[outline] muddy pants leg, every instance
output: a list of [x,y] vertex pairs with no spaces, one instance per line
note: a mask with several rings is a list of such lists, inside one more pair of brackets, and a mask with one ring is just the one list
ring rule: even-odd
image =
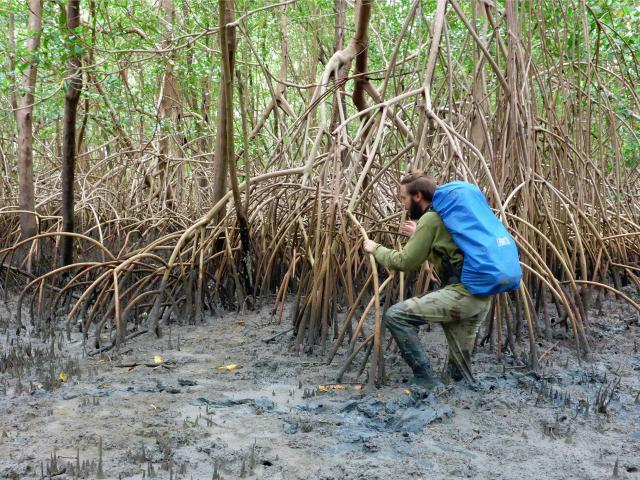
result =
[[385,326],[389,331],[397,344],[402,357],[412,370],[415,382],[429,388],[434,387],[437,383],[435,374],[431,367],[430,362],[423,349],[417,334],[418,327],[425,324],[426,320],[419,315],[412,312],[411,308],[413,304],[410,299],[396,304],[387,309],[384,314],[383,321]]
[[469,359],[465,362],[463,353],[466,349],[470,358],[476,332],[480,322],[486,315],[490,305],[489,297],[477,297],[450,287],[446,287],[420,297],[414,297],[393,306],[386,311],[384,317],[384,323],[398,344],[402,357],[414,371],[426,369],[430,375],[432,371],[427,358],[416,335],[416,328],[426,323],[442,323],[451,354],[456,364],[460,366],[463,374],[468,380],[472,381]]
[[482,309],[476,314],[468,318],[464,318],[458,321],[442,324],[448,344],[449,348],[447,372],[450,378],[457,381],[461,380],[465,378],[469,381],[473,381],[473,377],[471,369],[471,356],[474,348],[475,340],[478,330],[482,322],[485,318],[490,308],[490,301],[488,301],[486,307]]

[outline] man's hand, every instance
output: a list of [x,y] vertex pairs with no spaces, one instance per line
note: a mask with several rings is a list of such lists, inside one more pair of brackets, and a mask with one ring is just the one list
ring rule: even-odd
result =
[[408,237],[412,236],[416,229],[416,222],[412,221],[406,221],[401,224],[400,231],[401,234]]
[[364,241],[363,246],[364,251],[368,253],[373,253],[378,244],[375,242],[371,240],[368,239]]

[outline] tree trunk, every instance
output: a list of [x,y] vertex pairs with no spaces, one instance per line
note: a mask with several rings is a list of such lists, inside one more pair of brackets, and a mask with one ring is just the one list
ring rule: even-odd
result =
[[248,221],[241,201],[235,162],[233,123],[233,71],[235,48],[235,27],[226,25],[233,22],[233,16],[234,0],[220,0],[220,45],[222,61],[222,75],[220,108],[218,121],[219,129],[219,143],[216,149],[224,163],[229,175],[239,229],[242,251],[242,265],[241,269],[244,282],[244,288],[248,290],[251,286],[251,268],[249,264],[250,247]]
[[8,45],[9,51],[6,60],[6,65],[11,89],[10,102],[12,108],[15,116],[18,107],[15,84],[15,54],[16,50],[15,37],[15,29],[14,14],[10,12],[8,20],[9,23],[8,28]]
[[[213,187],[213,203],[218,202],[226,192],[226,180],[228,164],[227,157],[229,153],[227,149],[229,145],[233,146],[232,138],[228,139],[228,133],[233,131],[227,127],[227,121],[233,118],[233,111],[226,112],[227,104],[232,105],[232,101],[228,102],[225,97],[227,93],[225,85],[226,80],[232,85],[232,78],[225,79],[225,65],[228,65],[230,73],[234,71],[235,43],[235,27],[226,27],[227,23],[233,23],[234,0],[219,0],[219,22],[220,32],[219,36],[222,60],[222,72],[220,84],[219,104],[217,124]],[[219,223],[226,214],[222,210],[216,218]],[[228,95],[232,95],[232,90],[228,90]],[[228,158],[233,159],[233,151]]]
[[[42,30],[42,0],[30,0],[28,25],[31,35],[27,41],[27,49],[29,53],[28,65],[24,72],[22,85],[24,93],[20,98],[16,115],[18,130],[18,165],[19,187],[19,204],[22,211],[35,212],[33,169],[33,142],[32,117],[37,70],[36,53],[39,47],[40,37]],[[22,238],[28,238],[36,234],[37,229],[36,218],[33,213],[20,213],[20,221]]]
[[[371,15],[371,0],[361,0],[360,8],[357,11],[356,26],[357,24],[356,33],[352,41],[356,50],[354,75],[355,74],[353,97],[354,104],[359,112],[367,108],[367,103],[364,94],[366,85],[369,81],[365,74],[367,70],[368,56],[368,42],[369,44],[368,33],[369,22]],[[366,122],[367,116],[364,116],[362,121]]]
[[[470,137],[471,141],[486,158],[489,153],[486,140],[487,138],[482,118],[486,116],[487,108],[486,96],[487,92],[484,71],[484,58],[481,49],[476,45],[474,51],[474,63],[475,67],[472,88],[472,95],[474,108],[471,119],[471,132]],[[481,39],[485,38],[487,22],[483,4],[481,0],[474,0],[473,5],[473,23],[475,27],[480,22],[479,34]]]
[[[74,183],[76,152],[76,126],[77,108],[82,88],[82,72],[80,71],[81,57],[77,50],[78,44],[75,30],[80,24],[80,0],[69,0],[67,6],[67,40],[70,57],[68,63],[68,75],[66,83],[66,88],[64,108],[64,119],[62,169],[62,202],[63,232],[74,233]],[[73,262],[73,237],[64,235],[61,242],[62,254],[62,265],[66,266]]]
[[[358,57],[359,67],[362,68],[367,63],[368,31],[369,20],[371,15],[371,6],[372,0],[357,0],[355,8],[356,31],[348,46],[334,53],[327,63],[321,76],[319,84],[314,94],[314,100],[323,97],[329,81],[333,77],[338,78],[341,69],[347,70],[355,58]],[[320,109],[321,127],[326,128],[327,126],[324,102],[320,102]],[[354,91],[354,98],[359,92]],[[361,87],[356,86],[354,90],[356,90]],[[341,8],[337,4],[336,9]],[[338,31],[338,25],[335,30]]]
[[[334,0],[334,7],[335,18],[334,27],[334,41],[333,54],[344,49],[344,36],[346,20],[346,0]],[[332,131],[340,124],[340,110],[337,102],[341,101],[341,107],[343,112],[347,112],[346,103],[346,97],[344,94],[344,86],[341,86],[334,97],[330,130]],[[347,76],[349,64],[347,66],[340,69],[337,75],[337,82]],[[313,91],[308,103],[311,104],[313,100]],[[316,81],[314,70],[314,77],[313,82]]]
[[[166,202],[167,206],[172,207],[174,194],[170,182],[170,176],[168,162],[171,152],[171,133],[179,130],[178,126],[180,122],[181,112],[179,93],[175,76],[173,70],[173,65],[176,59],[175,52],[171,52],[171,61],[166,63],[159,100],[159,119],[168,121],[169,129],[161,127],[159,131],[159,142],[158,159],[159,181],[156,194],[161,201]],[[172,34],[175,21],[175,8],[172,0],[162,0],[162,7],[164,23],[164,33],[163,48],[170,48],[172,41]]]
[[346,20],[346,0],[335,0],[334,3],[335,22],[334,25],[334,46],[333,53],[338,52],[344,48],[344,36]]
[[[281,132],[287,131],[285,127],[280,125],[280,122],[277,108],[279,107],[285,114],[291,117],[296,117],[284,94],[286,89],[287,75],[287,71],[289,63],[289,52],[287,28],[286,5],[281,7],[280,21],[281,49],[281,60],[279,77],[275,90],[270,89],[272,93],[272,98],[261,117],[253,129],[249,140],[253,140],[264,126],[273,112],[275,119],[276,127],[280,126]],[[277,136],[277,127],[275,130]]]

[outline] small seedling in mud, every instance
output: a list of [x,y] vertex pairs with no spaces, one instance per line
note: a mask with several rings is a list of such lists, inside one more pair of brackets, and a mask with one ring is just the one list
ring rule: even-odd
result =
[[571,404],[571,397],[570,393],[567,393],[566,397],[565,395],[564,404],[566,406],[570,406]]
[[106,477],[103,471],[103,441],[101,436],[99,440],[98,453],[98,465],[96,474],[96,478],[98,479],[102,479],[106,478]]
[[223,480],[218,471],[219,464],[218,466],[218,462],[217,458],[214,462],[214,468],[212,476],[212,480]]
[[613,470],[612,478],[619,478],[619,459],[616,459]]
[[538,392],[538,394],[535,402],[535,406],[539,406],[541,404],[544,394],[544,388],[541,388]]
[[170,476],[170,480],[173,480],[174,464],[172,459],[168,460],[166,460],[162,462],[161,467],[163,470],[168,472]]
[[155,478],[155,471],[153,465],[151,461],[150,460],[147,464],[147,478]]
[[567,417],[563,415],[561,418],[557,412],[555,418],[553,425],[544,421],[543,426],[543,431],[545,435],[550,437],[553,439],[558,439],[564,436],[566,442],[566,436],[570,436],[570,429],[567,427],[566,431],[563,436],[563,430],[561,422],[566,421]]
[[620,384],[621,380],[621,377],[619,377],[609,384],[605,382],[600,388],[596,396],[596,402],[597,412],[605,414],[616,390]]
[[589,414],[589,409],[590,405],[588,399],[584,399],[586,400],[579,400],[576,406],[576,412],[575,419],[581,413],[583,413],[587,418]]
[[597,416],[596,419],[595,431],[596,431],[601,434],[605,434],[607,430],[606,421],[606,417],[602,416]]
[[133,461],[137,463],[143,463],[147,461],[147,455],[144,443],[141,443],[139,452],[136,454],[132,454],[129,450],[128,457]]
[[[58,461],[59,461],[56,449],[54,448],[53,452],[50,459],[47,463],[46,471],[49,478],[56,476],[65,474],[67,469],[59,465]],[[42,469],[42,463],[41,465],[41,471]],[[42,478],[45,478],[43,474]]]
[[569,445],[573,444],[573,438],[572,434],[570,430],[568,430],[566,435],[565,438],[565,443]]
[[250,450],[248,457],[248,471],[250,475],[253,475],[255,469],[256,463],[255,454],[256,440],[254,440],[254,442]]

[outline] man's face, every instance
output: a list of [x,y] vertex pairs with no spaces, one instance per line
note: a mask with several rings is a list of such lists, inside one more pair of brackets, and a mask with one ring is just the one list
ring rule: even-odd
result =
[[408,211],[409,217],[412,220],[417,220],[421,217],[424,212],[420,205],[420,201],[422,197],[420,193],[412,195],[407,192],[405,185],[400,185],[400,199],[404,209]]
[[402,205],[405,210],[409,210],[411,201],[411,195],[407,192],[406,187],[405,185],[401,185],[400,188],[400,192],[399,194]]

